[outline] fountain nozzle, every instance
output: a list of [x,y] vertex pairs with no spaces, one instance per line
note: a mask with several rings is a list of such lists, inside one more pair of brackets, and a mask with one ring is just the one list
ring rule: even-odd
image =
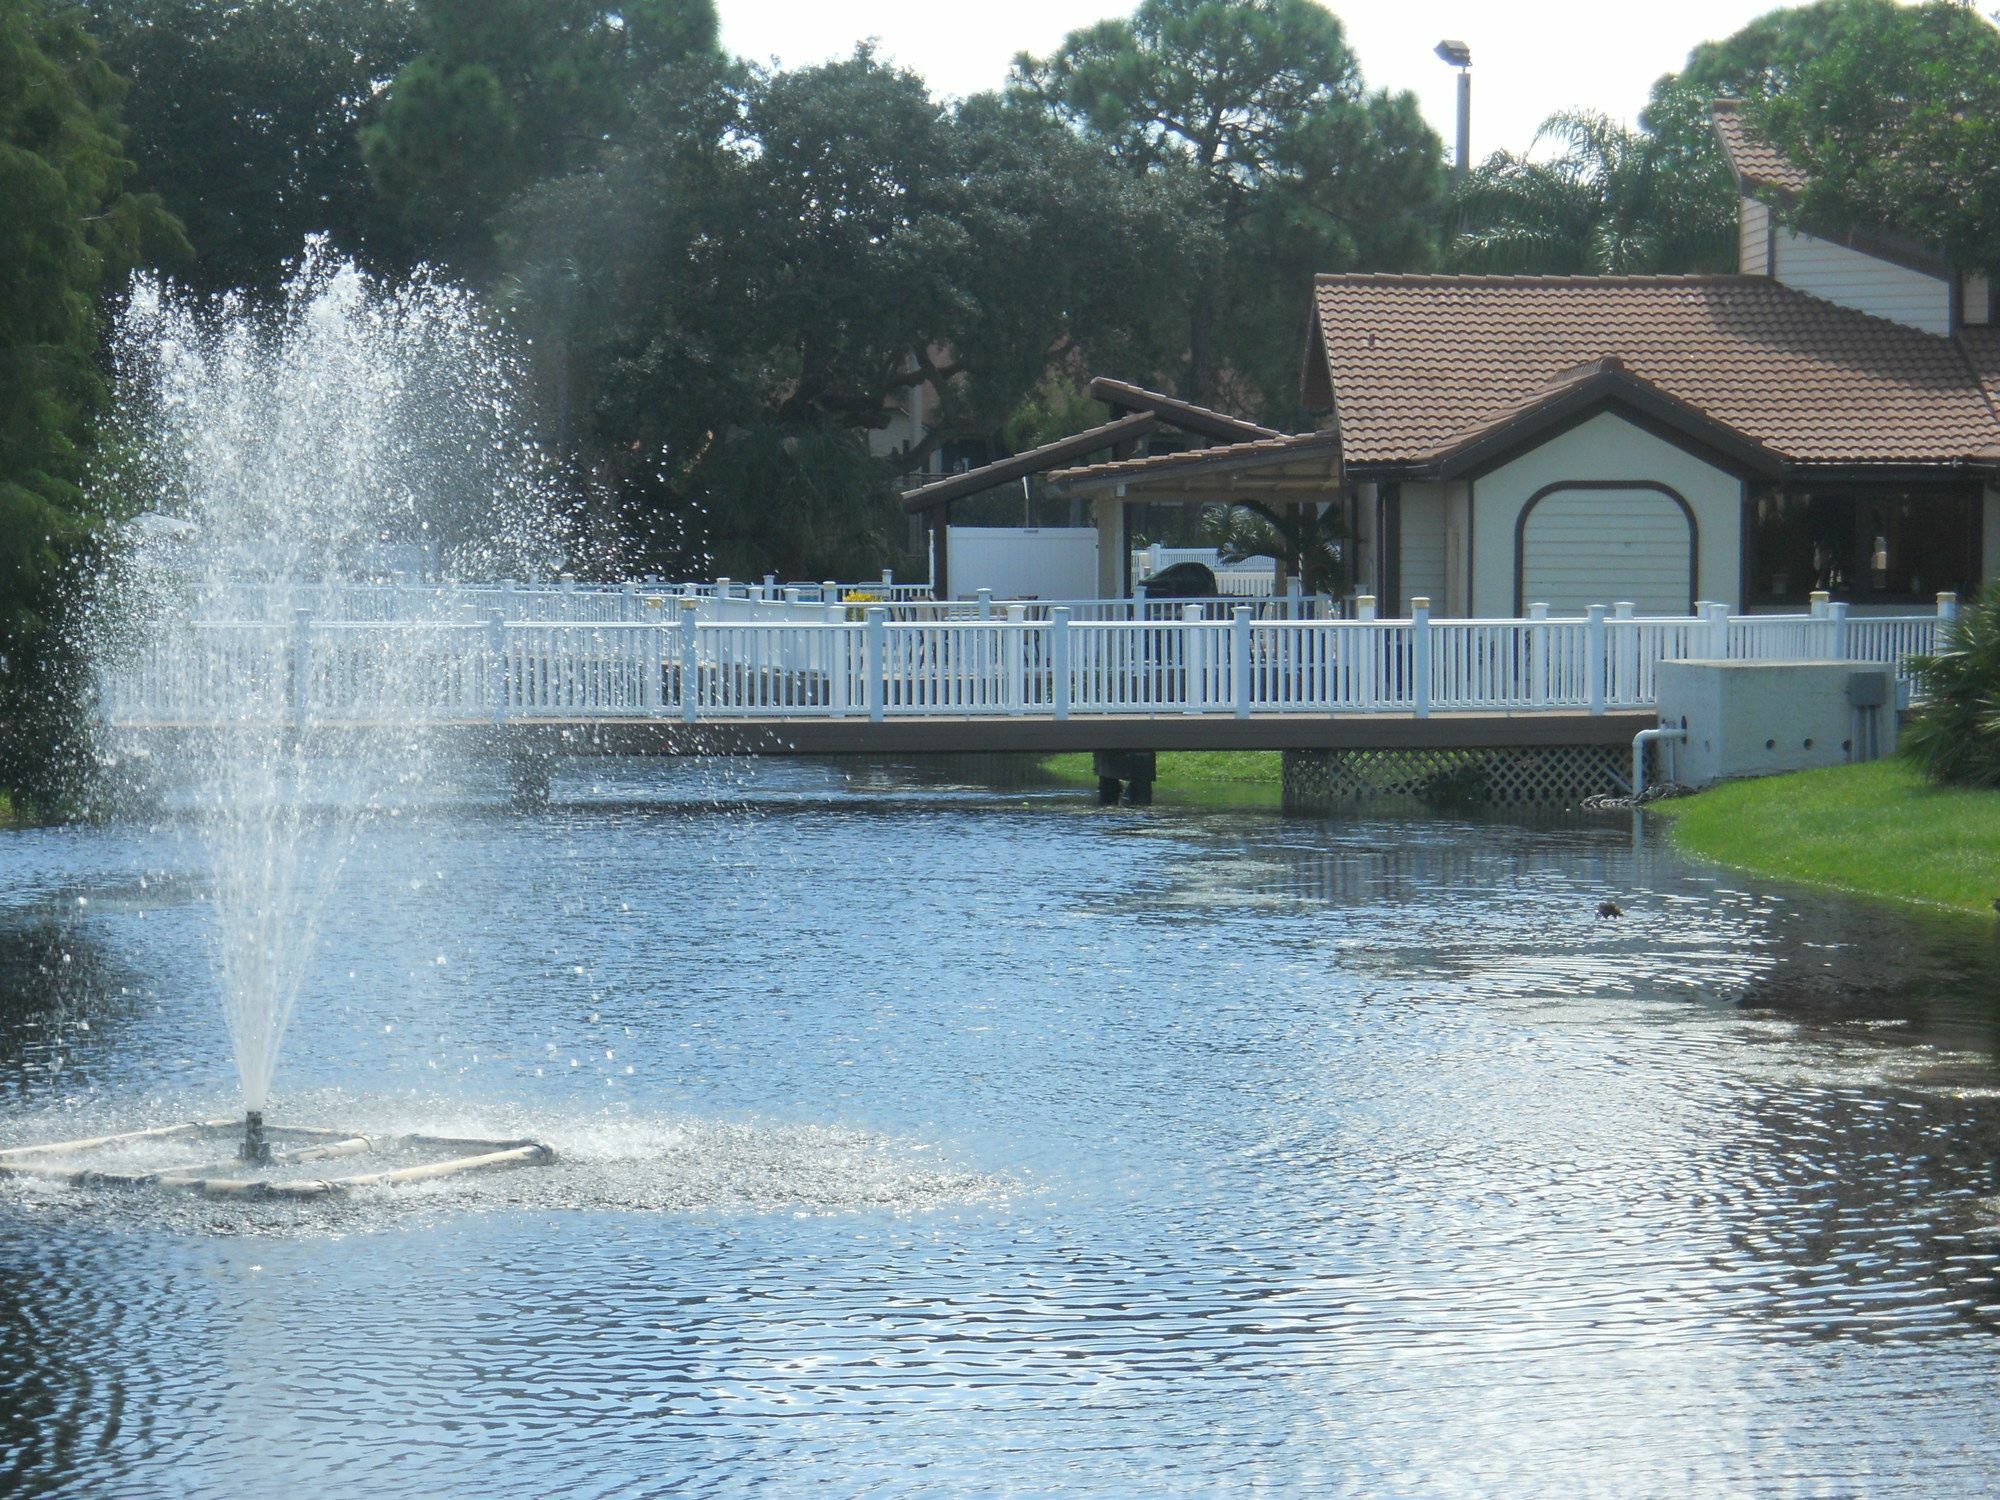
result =
[[245,1137],[238,1156],[244,1161],[267,1166],[271,1161],[271,1148],[266,1138],[263,1116],[259,1110],[246,1111]]

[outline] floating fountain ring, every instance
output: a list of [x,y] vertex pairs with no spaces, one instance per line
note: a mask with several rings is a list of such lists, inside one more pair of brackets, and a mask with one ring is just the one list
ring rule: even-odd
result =
[[[0,1150],[0,1175],[59,1181],[81,1186],[142,1187],[191,1192],[214,1198],[318,1198],[367,1187],[394,1186],[488,1170],[553,1162],[556,1153],[543,1143],[525,1139],[489,1139],[408,1133],[374,1137],[326,1127],[267,1126],[255,1111],[243,1123],[232,1119],[194,1122],[90,1138]],[[119,1170],[89,1165],[89,1158],[124,1147],[184,1140],[192,1143],[224,1140],[240,1130],[243,1134],[235,1159],[138,1170]],[[279,1170],[314,1161],[396,1153],[433,1153],[434,1160],[325,1178],[245,1175],[245,1168]]]

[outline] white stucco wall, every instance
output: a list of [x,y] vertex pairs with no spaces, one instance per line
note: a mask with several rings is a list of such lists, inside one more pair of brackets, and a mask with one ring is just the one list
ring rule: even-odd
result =
[[1782,283],[1826,300],[1942,336],[1951,333],[1951,303],[1949,282],[1816,237],[1779,227],[1775,231],[1773,275]]
[[[1612,412],[1602,413],[1477,479],[1473,485],[1473,589],[1469,612],[1484,617],[1514,614],[1516,532],[1523,508],[1532,497],[1551,484],[1605,481],[1646,481],[1667,486],[1687,501],[1697,525],[1695,593],[1701,598],[1740,606],[1741,486],[1739,479]],[[1614,551],[1607,546],[1602,588],[1596,601],[1611,605],[1631,596],[1621,590]],[[1608,532],[1615,526],[1619,490],[1604,490],[1601,497]],[[1657,568],[1650,565],[1625,582],[1629,590],[1640,577],[1658,578]]]

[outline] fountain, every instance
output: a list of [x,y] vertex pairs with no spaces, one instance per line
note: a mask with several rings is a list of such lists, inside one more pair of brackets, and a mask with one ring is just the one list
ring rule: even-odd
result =
[[[538,1143],[412,1136],[381,1140],[337,1130],[266,1124],[277,1060],[345,862],[374,819],[398,815],[421,797],[442,756],[418,713],[402,713],[396,734],[309,724],[316,687],[333,673],[401,708],[420,703],[443,642],[465,638],[450,589],[399,589],[391,619],[360,607],[364,579],[551,573],[577,544],[573,513],[559,503],[551,469],[513,416],[514,369],[504,343],[467,292],[425,274],[390,287],[311,243],[273,306],[190,298],[159,282],[137,282],[115,339],[122,420],[108,492],[146,511],[90,608],[86,648],[106,685],[136,653],[163,665],[203,709],[164,749],[102,745],[101,761],[142,776],[202,845],[215,881],[210,902],[222,1004],[241,1088],[241,1138],[233,1174],[201,1161],[95,1167],[92,1154],[217,1139],[223,1126],[213,1121],[0,1153],[0,1169],[103,1181],[125,1178],[218,1192],[319,1190],[548,1158]],[[277,1181],[272,1170],[368,1150],[430,1153],[382,1173]],[[332,658],[304,649],[298,623],[309,618],[340,625]]]

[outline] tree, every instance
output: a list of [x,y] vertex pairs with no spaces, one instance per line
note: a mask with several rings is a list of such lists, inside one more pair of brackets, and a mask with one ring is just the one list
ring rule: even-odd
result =
[[[645,91],[632,130],[594,165],[535,189],[503,217],[507,297],[535,343],[542,378],[583,467],[619,496],[662,566],[823,576],[878,568],[893,552],[901,521],[887,484],[953,434],[997,431],[1052,366],[1086,359],[1088,350],[1144,348],[1151,295],[1181,242],[1175,208],[1156,187],[1120,171],[1044,115],[989,98],[946,110],[914,75],[887,66],[865,49],[837,63],[779,74],[698,62],[664,75]],[[915,449],[891,454],[879,437],[913,384],[932,388],[931,431]]]
[[84,9],[109,65],[131,83],[122,109],[138,187],[157,193],[184,226],[195,251],[191,263],[174,268],[184,278],[205,289],[274,288],[310,234],[324,233],[346,254],[393,252],[364,165],[357,131],[375,95],[416,51],[416,25],[403,0],[89,0]]
[[1668,148],[1656,138],[1594,113],[1569,112],[1552,115],[1539,132],[1535,146],[1553,145],[1552,155],[1496,153],[1471,173],[1453,196],[1458,225],[1446,253],[1455,267],[1480,272],[1606,274],[1734,270],[1736,261],[1734,195],[1713,193],[1708,167]]
[[0,785],[33,788],[46,778],[49,718],[68,697],[58,628],[65,587],[92,531],[82,483],[92,443],[92,421],[106,394],[96,365],[99,291],[132,264],[179,244],[177,230],[154,202],[124,191],[131,164],[121,154],[117,111],[121,88],[73,12],[31,0],[0,10],[0,234],[0,427]]
[[1924,692],[1924,701],[1903,733],[1901,748],[1929,778],[1940,783],[2000,788],[2000,589],[1991,588],[1980,598],[1970,602],[1936,654],[1913,659],[1911,666]]
[[1733,202],[1734,191],[1708,122],[1708,102],[1725,93],[1748,100],[1754,120],[1812,179],[1803,198],[1783,211],[1803,228],[1903,232],[1969,265],[2000,265],[2000,109],[2000,31],[1969,5],[1943,0],[1908,7],[1891,0],[1822,0],[1771,12],[1723,40],[1696,47],[1683,70],[1658,80],[1643,120],[1663,149],[1707,172],[1714,197]]
[[1368,93],[1338,21],[1312,0],[1144,0],[1130,19],[1109,20],[1071,34],[1052,57],[1017,59],[1012,89],[1104,149],[1132,173],[1161,178],[1200,211],[1204,239],[1186,282],[1153,290],[1180,317],[1185,363],[1175,384],[1191,400],[1227,402],[1268,415],[1292,413],[1301,335],[1313,272],[1357,268],[1405,269],[1424,265],[1433,253],[1436,212],[1443,186],[1441,146],[1408,94]]
[[507,202],[537,182],[562,175],[589,162],[632,123],[634,102],[647,79],[684,61],[715,55],[717,26],[712,0],[415,0],[425,49],[395,75],[375,119],[362,130],[362,146],[373,181],[417,248],[476,272],[488,267],[495,218]]
[[1204,534],[1224,562],[1239,562],[1255,558],[1270,558],[1283,563],[1308,594],[1343,594],[1351,581],[1345,558],[1344,511],[1339,505],[1273,506],[1246,500],[1204,518]]

